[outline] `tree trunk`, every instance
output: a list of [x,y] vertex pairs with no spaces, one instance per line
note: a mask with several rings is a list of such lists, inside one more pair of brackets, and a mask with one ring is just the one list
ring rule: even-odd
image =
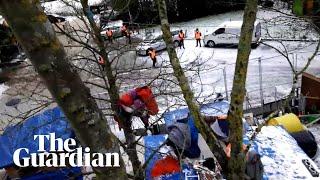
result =
[[230,108],[228,114],[228,119],[230,132],[231,152],[231,159],[229,160],[228,167],[229,170],[228,179],[244,179],[244,168],[245,164],[244,158],[244,154],[242,150],[242,127],[243,105],[245,94],[245,87],[247,71],[249,57],[251,50],[251,44],[253,31],[254,27],[254,23],[256,19],[257,7],[257,0],[247,0],[246,6],[244,11],[243,22],[238,49],[233,85],[231,96],[231,101]]
[[[53,28],[42,9],[38,1],[0,0],[0,8],[2,13],[9,24],[18,40],[25,50],[36,70],[42,78],[48,89],[58,104],[62,109],[81,143],[82,147],[90,147],[91,152],[107,153],[108,152],[119,152],[119,147],[117,139],[112,133],[103,114],[98,108],[95,100],[91,97],[89,89],[84,85],[76,71],[74,71],[69,63],[64,48],[57,38]],[[121,157],[120,158],[120,168],[93,168],[99,179],[127,179],[125,167]]]
[[110,97],[111,104],[111,108],[114,112],[117,118],[121,121],[124,126],[123,130],[125,135],[126,141],[127,146],[125,150],[128,155],[132,165],[135,177],[135,179],[142,180],[144,179],[144,173],[141,167],[141,163],[138,158],[136,147],[135,137],[132,130],[131,125],[131,117],[124,117],[119,115],[119,109],[118,105],[119,97],[119,90],[116,84],[116,78],[113,74],[112,67],[106,52],[106,49],[104,41],[100,33],[100,29],[97,26],[93,19],[92,15],[88,6],[88,0],[81,0],[82,8],[83,6],[83,11],[85,15],[88,19],[94,35],[94,41],[98,46],[100,54],[105,61],[105,71],[109,86],[107,90]]
[[161,23],[161,27],[169,56],[171,65],[172,65],[174,71],[174,75],[177,79],[182,92],[194,121],[194,122],[200,133],[203,137],[212,151],[219,162],[224,171],[227,166],[226,161],[226,156],[222,147],[219,143],[210,127],[206,123],[200,113],[200,109],[194,98],[194,95],[188,83],[188,79],[186,77],[178,59],[172,39],[172,36],[170,31],[170,27],[168,22],[166,5],[165,0],[157,0],[159,15]]

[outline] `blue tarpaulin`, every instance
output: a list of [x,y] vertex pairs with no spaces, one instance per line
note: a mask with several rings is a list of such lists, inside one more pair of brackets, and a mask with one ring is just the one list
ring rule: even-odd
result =
[[[145,136],[144,138],[145,146],[145,160],[147,160],[153,152],[153,151],[157,150],[160,145],[165,141],[166,137],[166,135],[154,135],[152,136]],[[185,176],[188,176],[188,180],[197,180],[199,179],[194,177],[198,175],[197,174],[193,168],[185,164],[182,167],[182,173],[177,173],[169,174],[165,176],[162,177],[162,180],[176,180],[185,179]],[[156,153],[151,159],[148,164],[146,168],[146,180],[150,180],[152,179],[151,174],[152,167],[153,167],[157,160],[161,159],[162,157],[161,153]]]
[[[61,139],[73,138],[75,137],[73,132],[64,115],[60,108],[56,107],[57,108],[50,109],[43,112],[30,118],[23,122],[14,126],[8,127],[0,137],[0,156],[1,154],[0,163],[0,168],[4,168],[13,164],[13,154],[17,149],[21,148],[25,148],[29,149],[29,153],[37,153],[39,146],[38,139],[34,140],[34,135],[47,135],[50,133],[55,133],[56,138],[63,138]],[[45,145],[45,150],[49,151],[49,144],[46,140]],[[20,160],[24,157],[30,157],[25,153],[20,154]]]
[[[184,119],[188,119],[188,124],[191,130],[197,133],[198,131],[194,124],[191,116],[188,116],[189,111],[186,107],[181,109],[179,109],[165,113],[164,118],[166,125],[167,126],[171,125],[178,120]],[[214,116],[220,115],[227,114],[229,107],[229,101],[217,101],[219,102],[209,103],[201,106],[201,111],[203,115],[209,115]],[[152,136],[148,136],[144,137],[145,147],[146,145],[145,152],[145,159],[147,160],[153,151],[157,149],[166,139],[165,135],[156,135]],[[175,180],[184,179],[187,175],[189,180],[198,180],[193,176],[196,176],[196,172],[192,168],[187,166],[188,165],[183,165],[183,172],[179,174],[179,173],[168,175],[162,178],[162,180]],[[151,179],[150,173],[152,168],[157,160],[162,158],[161,155],[157,153],[152,159],[148,165],[146,169],[146,178],[147,180]]]
[[31,176],[21,178],[21,180],[68,180],[73,179],[78,180],[82,180],[83,178],[81,171],[82,170],[78,167],[73,167],[75,168],[60,168],[55,171],[46,172],[42,172],[34,174]]
[[[216,116],[221,115],[226,115],[228,112],[229,106],[229,102],[224,100],[223,101],[219,101],[211,103],[206,104],[201,106],[201,113],[204,115]],[[167,126],[168,126],[174,123],[176,120],[183,119],[187,118],[189,112],[188,108],[182,108],[184,109],[179,109],[165,113],[164,115],[164,119]]]
[[[262,163],[264,167],[263,180],[272,179],[318,179],[318,177],[312,177],[302,162],[302,159],[308,159],[315,168],[319,171],[315,164],[303,151],[298,145],[297,143],[283,127],[265,126],[257,135],[251,147],[253,149],[260,154]],[[201,106],[201,114],[213,116],[227,114],[229,107],[229,103],[226,101],[219,101]],[[156,150],[162,143],[165,139],[165,135],[158,135],[154,136],[146,136],[144,140],[146,147],[145,159],[148,159],[152,151],[151,149]],[[178,120],[187,118],[189,112],[187,108],[175,110],[164,114],[164,119],[167,126],[171,125]],[[151,179],[150,172],[154,164],[161,157],[158,153],[155,157],[153,157],[151,162],[147,167],[146,171],[147,179]],[[248,126],[245,126],[244,142],[245,144],[249,143],[248,138],[252,136]],[[184,177],[183,174],[174,174],[163,177],[166,180],[179,180],[181,175]],[[190,171],[192,175],[192,171]]]

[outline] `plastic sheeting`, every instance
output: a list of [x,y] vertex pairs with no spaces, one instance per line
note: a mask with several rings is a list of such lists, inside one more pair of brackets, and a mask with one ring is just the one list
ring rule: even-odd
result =
[[[304,159],[308,159],[316,170],[319,172],[319,170],[315,164],[302,150],[294,139],[287,131],[280,126],[264,126],[257,136],[251,147],[261,155],[261,160],[264,167],[264,172],[263,179],[316,179],[320,177],[312,177],[310,173],[301,161]],[[201,107],[201,113],[208,115],[216,115],[227,114],[229,103],[225,100],[220,102],[211,103]],[[144,141],[146,146],[145,155],[145,159],[148,159],[153,150],[156,150],[162,143],[165,140],[166,136],[162,135],[157,135],[155,136],[145,136]],[[188,109],[184,108],[169,112],[164,115],[164,118],[167,126],[180,119],[184,119],[188,117]],[[150,179],[150,172],[155,161],[162,157],[158,154],[156,154],[146,168],[147,179]],[[182,176],[184,179],[184,174],[174,174],[163,177],[162,179],[178,180]],[[246,135],[244,135],[244,143],[247,144],[251,133],[249,128],[246,127]],[[183,171],[191,175],[195,172],[191,168]]]
[[[17,149],[21,148],[25,148],[29,149],[29,153],[37,153],[39,146],[38,139],[34,140],[34,135],[47,135],[50,133],[55,133],[55,137],[64,139],[71,138],[75,138],[74,134],[63,113],[60,108],[56,107],[45,111],[28,119],[22,123],[14,126],[8,127],[0,137],[0,156],[1,154],[0,163],[0,168],[4,168],[13,164],[13,154]],[[24,157],[29,157],[29,155],[25,153],[20,153],[20,160]],[[48,152],[49,148],[49,144],[46,140],[45,144],[45,148]]]

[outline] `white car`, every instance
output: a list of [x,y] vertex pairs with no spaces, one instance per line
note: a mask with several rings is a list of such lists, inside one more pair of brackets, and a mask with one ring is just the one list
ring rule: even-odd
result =
[[[206,46],[213,47],[217,45],[218,44],[238,44],[240,36],[241,28],[243,22],[241,21],[227,21],[229,22],[225,22],[219,26],[218,27],[212,34],[205,35],[203,41],[205,45]],[[254,27],[254,29],[252,37],[252,46],[256,46],[260,43],[261,39],[261,25],[259,22],[255,22]]]
[[[138,55],[140,55],[144,56],[148,55],[148,51],[151,49],[155,49],[156,51],[160,51],[166,49],[166,44],[164,40],[162,35],[158,35],[160,36],[148,36],[143,42],[139,43],[137,47],[136,46],[136,51]],[[176,48],[179,44],[179,36],[178,38],[179,31],[172,31],[173,41]]]

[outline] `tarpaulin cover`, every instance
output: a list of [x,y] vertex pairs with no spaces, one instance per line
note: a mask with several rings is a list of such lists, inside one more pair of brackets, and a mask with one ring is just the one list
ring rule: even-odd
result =
[[82,180],[83,178],[83,176],[81,174],[81,170],[79,167],[76,167],[72,168],[61,168],[51,172],[41,172],[28,177],[24,177],[20,179],[22,180],[71,180],[69,179]]
[[[8,127],[0,137],[0,168],[4,168],[13,164],[13,154],[17,149],[21,148],[25,148],[29,149],[29,153],[36,153],[39,148],[38,143],[38,139],[34,140],[34,135],[49,135],[49,133],[55,133],[56,138],[60,138],[64,139],[70,138],[74,138],[74,134],[69,124],[67,123],[66,118],[60,108],[57,107],[52,109],[47,110],[30,118],[23,122],[14,126]],[[28,157],[30,156],[22,151],[21,150],[20,159],[24,157]],[[45,148],[48,152],[49,148],[49,144],[47,140],[45,142]]]
[[[160,145],[165,141],[166,137],[166,135],[153,135],[151,136],[145,136],[144,138],[145,146],[145,160],[148,160],[151,154],[156,150],[157,150]],[[169,174],[165,176],[162,177],[162,180],[176,180],[185,179],[185,176],[188,176],[188,180],[198,180],[196,172],[189,166],[185,164],[182,167],[182,173],[177,173]],[[160,153],[156,153],[151,159],[148,164],[146,170],[146,180],[151,180],[151,172],[152,168],[156,162],[158,160],[162,158],[161,154]]]
[[[183,108],[168,112],[164,114],[164,119],[167,127],[178,120],[187,119],[192,134],[198,134],[198,131],[193,122],[191,116],[188,116],[189,111],[187,108]],[[229,106],[228,101],[219,101],[217,102],[211,103],[201,106],[201,111],[203,115],[220,115],[227,114]],[[153,151],[155,150],[165,141],[166,137],[165,135],[154,135],[152,136],[148,136],[144,137],[144,141],[146,146],[145,151],[145,161],[149,158]],[[185,164],[183,166],[183,173],[177,173],[169,175],[162,177],[162,180],[175,180],[184,179],[187,175],[189,180],[197,180],[196,173],[192,168]],[[162,158],[160,154],[156,153],[154,157],[150,161],[146,169],[146,178],[147,180],[151,179],[150,173],[153,166],[158,159]]]
[[[279,126],[265,126],[258,134],[252,144],[251,148],[258,152],[260,154],[262,163],[264,167],[263,179],[316,179],[320,177],[312,177],[302,162],[302,159],[308,159],[316,170],[319,172],[319,170],[315,164],[303,151],[298,145],[297,143],[283,127]],[[229,103],[226,101],[221,101],[201,106],[201,110],[202,114],[214,116],[215,115],[227,114],[229,107]],[[147,160],[152,152],[151,149],[155,150],[165,140],[166,136],[164,135],[159,135],[155,136],[146,136],[144,140],[146,147],[145,157]],[[164,118],[167,126],[178,120],[187,118],[189,110],[186,108],[168,112],[164,116]],[[147,167],[146,171],[147,175],[147,179],[150,179],[150,172],[155,161],[162,157],[158,154],[154,157],[153,157],[151,162]],[[244,136],[244,142],[245,144],[249,143],[248,139],[251,137],[252,131],[250,131],[250,127],[245,127],[246,133]],[[162,178],[165,179],[176,180],[180,179],[180,174],[173,174]],[[188,169],[192,172],[192,170]]]
[[[201,113],[204,115],[216,116],[221,115],[226,115],[228,112],[229,106],[229,102],[224,100],[223,101],[219,101],[211,103],[206,104],[201,106]],[[184,119],[187,118],[189,112],[188,108],[182,108],[184,109],[180,109],[168,112],[164,114],[164,118],[166,125],[167,126],[168,126],[172,124],[176,121],[180,119]]]

